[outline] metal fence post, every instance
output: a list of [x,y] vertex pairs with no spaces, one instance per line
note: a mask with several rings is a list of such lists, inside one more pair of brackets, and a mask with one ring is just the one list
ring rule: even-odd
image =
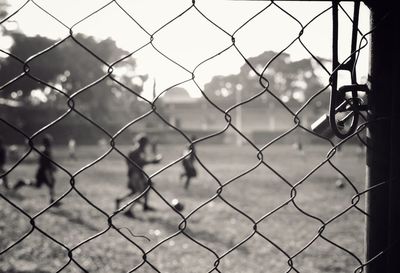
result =
[[[400,233],[400,182],[399,178],[400,160],[400,134],[399,129],[400,99],[398,78],[400,61],[399,54],[399,15],[398,8],[390,7],[391,1],[370,1],[369,5],[371,9],[371,25],[378,28],[371,35],[371,52],[370,83],[371,90],[369,98],[370,109],[368,118],[371,123],[368,129],[367,170],[367,189],[386,181],[387,183],[368,192],[366,202],[366,207],[368,215],[366,222],[366,262],[371,261],[366,267],[366,273],[394,273],[400,271],[400,248],[392,245],[399,241]],[[388,10],[392,12],[387,16]],[[378,259],[372,259],[378,255]],[[383,254],[379,255],[383,250]]]

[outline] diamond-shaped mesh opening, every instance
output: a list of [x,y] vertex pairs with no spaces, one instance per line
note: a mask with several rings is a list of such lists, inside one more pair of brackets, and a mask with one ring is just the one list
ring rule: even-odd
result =
[[[222,259],[219,268],[222,271],[230,271],[239,270],[245,272],[253,272],[262,271],[264,268],[264,260],[269,259],[268,270],[275,272],[285,272],[288,268],[287,263],[288,257],[278,249],[269,241],[256,234],[243,244],[230,253]],[[251,250],[255,248],[257,249],[257,254]]]
[[[107,43],[115,43],[118,41],[118,47],[122,46],[131,50],[143,46],[149,42],[149,38],[146,32],[136,23],[119,7],[117,3],[111,3],[93,15],[75,25],[73,29],[75,38],[86,47],[94,52],[98,57],[102,59],[110,54],[110,47],[107,47]],[[105,41],[102,47],[92,41],[83,41],[76,36],[79,35],[93,36]],[[117,55],[118,51],[112,52],[115,58],[109,60],[112,62],[116,61],[119,56]],[[98,25],[103,24],[103,22],[109,22],[99,30],[97,27]],[[125,31],[129,27],[130,33],[128,36]],[[109,20],[110,17],[114,19]]]
[[43,272],[47,272],[56,271],[62,268],[69,260],[66,249],[37,230],[35,230],[12,248],[2,255],[2,268],[5,272],[20,271],[34,272],[43,268]]
[[[197,216],[194,216],[188,220],[187,227],[184,234],[186,234],[210,248],[220,256],[232,249],[252,233],[251,221],[241,213],[233,208],[232,204],[228,204],[221,200],[216,199],[206,205],[196,212]],[[202,223],[210,225],[212,223],[222,227],[221,229],[213,231],[208,230],[196,223]]]
[[[253,219],[260,219],[265,213],[273,210],[280,205],[288,200],[290,196],[287,191],[290,191],[290,187],[271,171],[263,165],[262,165],[247,175],[234,181],[224,188],[222,195],[232,203],[235,207],[239,208]],[[250,200],[244,197],[250,195],[254,197]],[[274,195],[270,195],[271,191],[275,193]]]
[[[277,245],[286,253],[292,256],[304,247],[313,239],[321,225],[318,221],[302,213],[297,207],[290,203],[282,207],[282,206],[277,210],[272,210],[266,215],[267,217],[262,220],[258,226],[258,230],[262,235],[271,240]],[[285,233],[282,235],[281,228],[281,224],[276,223],[285,223]]]
[[[214,254],[196,243],[190,239],[189,239],[184,236],[180,235],[170,239],[150,253],[148,255],[148,261],[160,271],[177,272],[200,272],[211,265],[215,259]],[[167,255],[163,255],[166,249],[170,253]]]
[[[294,263],[297,270],[302,271],[332,272],[336,272],[346,270],[350,266],[356,268],[360,265],[359,261],[345,250],[342,250],[338,245],[334,245],[320,238],[318,238],[315,242],[297,257],[294,259]],[[326,255],[330,255],[332,261],[328,264],[321,262],[321,257]],[[307,259],[300,259],[303,257],[307,257]]]
[[[87,270],[92,270],[98,272],[109,272],[111,271],[120,272],[139,265],[142,261],[143,252],[136,246],[128,241],[115,230],[110,230],[98,237],[73,250],[74,259]],[[129,238],[131,236],[127,230],[121,229],[119,230]],[[102,244],[102,237],[107,239],[111,243],[106,245]],[[109,254],[102,255],[107,252]]]

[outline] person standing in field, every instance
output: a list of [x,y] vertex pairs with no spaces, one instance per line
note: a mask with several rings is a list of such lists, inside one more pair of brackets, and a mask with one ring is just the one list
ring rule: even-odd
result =
[[[7,161],[7,150],[3,140],[1,136],[0,138],[0,175],[2,175],[5,173],[5,169],[4,167]],[[0,183],[5,189],[9,189],[8,180],[6,175],[4,175],[4,176],[0,178]]]
[[[116,199],[116,210],[120,209],[120,203],[136,194],[140,194],[145,191],[148,186],[151,185],[151,181],[144,175],[143,167],[149,164],[156,164],[160,162],[162,158],[161,154],[156,155],[152,158],[149,159],[146,155],[146,148],[150,142],[147,136],[143,134],[139,134],[135,139],[135,143],[133,149],[129,152],[128,157],[127,163],[128,167],[128,181],[127,186],[130,191],[127,195]],[[154,211],[155,209],[148,204],[148,198],[149,190],[143,196],[143,201],[141,202],[143,206],[143,211]],[[135,203],[134,202],[124,214],[129,217],[134,218],[133,208]]]
[[76,142],[74,138],[70,138],[68,142],[68,148],[69,154],[69,158],[73,160],[77,160],[76,153]]
[[[195,167],[194,168],[194,164],[196,153],[194,146],[192,145],[191,149],[191,153],[189,155],[190,149],[190,147],[184,151],[184,155],[189,154],[182,160],[183,172],[180,176],[180,180],[185,179],[184,186],[185,189],[188,190],[190,183],[191,179],[197,176],[197,171]],[[193,142],[196,138],[197,137],[193,136],[192,135],[191,139]]]
[[[22,179],[17,182],[14,187],[14,190],[18,190],[20,188],[24,186],[29,186],[33,187],[40,188],[43,184],[47,186],[49,190],[49,204],[53,203],[55,200],[55,194],[54,190],[55,184],[55,178],[54,174],[56,171],[56,167],[52,161],[53,160],[52,153],[52,137],[49,135],[44,135],[42,142],[42,147],[40,151],[41,153],[39,157],[38,166],[36,173],[35,180],[30,180]],[[54,205],[60,205],[60,202],[58,202]]]

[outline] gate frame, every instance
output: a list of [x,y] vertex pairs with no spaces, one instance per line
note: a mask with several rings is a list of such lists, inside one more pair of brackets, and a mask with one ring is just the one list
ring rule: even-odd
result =
[[400,63],[399,44],[400,30],[399,9],[391,0],[371,0],[363,2],[371,9],[371,29],[377,28],[371,34],[370,65],[369,77],[370,93],[368,97],[369,110],[368,115],[369,124],[367,131],[367,164],[366,187],[369,191],[366,196],[366,212],[370,215],[366,217],[365,259],[367,264],[365,268],[367,273],[393,273],[398,272],[400,265],[400,248],[396,247],[400,239],[400,128],[399,124],[400,106],[400,86],[396,79],[400,78]]

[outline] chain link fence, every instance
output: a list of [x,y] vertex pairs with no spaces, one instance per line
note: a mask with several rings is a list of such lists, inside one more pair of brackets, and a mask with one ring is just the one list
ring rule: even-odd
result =
[[[311,130],[309,121],[328,111],[327,104],[315,112],[315,104],[325,99],[331,87],[333,70],[328,67],[329,60],[318,57],[303,39],[309,29],[319,23],[320,17],[330,16],[334,3],[326,2],[325,8],[307,20],[296,18],[283,2],[262,2],[262,6],[233,31],[227,31],[203,10],[200,1],[182,2],[181,9],[174,11],[170,20],[151,32],[140,20],[140,16],[131,11],[123,1],[111,1],[91,10],[75,24],[67,24],[38,1],[27,1],[3,17],[1,25],[5,25],[31,6],[70,34],[28,56],[21,56],[2,49],[3,58],[18,63],[20,71],[0,87],[2,92],[23,80],[34,81],[40,90],[47,90],[57,97],[58,110],[62,104],[65,110],[56,115],[42,113],[43,120],[52,119],[39,129],[20,126],[3,115],[1,121],[4,135],[13,135],[14,139],[5,138],[7,144],[23,140],[26,148],[23,154],[8,162],[1,177],[11,185],[20,177],[27,177],[33,173],[32,156],[48,158],[57,168],[56,199],[48,205],[45,193],[26,188],[17,191],[1,189],[0,272],[333,272],[361,272],[374,259],[364,260],[365,212],[364,197],[369,191],[378,191],[387,184],[384,180],[369,188],[364,185],[365,149],[365,130],[371,124],[380,120],[369,120],[362,114],[356,131],[342,140],[332,140]],[[160,35],[171,27],[179,25],[185,16],[197,16],[212,30],[230,42],[190,68],[169,56],[157,42]],[[103,58],[102,52],[83,43],[75,29],[99,14],[107,14],[111,8],[141,30],[146,42],[112,61]],[[270,68],[293,46],[301,47],[314,66],[324,73],[322,87],[310,91],[298,107],[291,106],[271,82]],[[208,93],[196,77],[200,69],[229,51],[240,58],[258,83],[248,97],[243,89],[234,104],[228,106]],[[103,66],[104,74],[75,89],[69,89],[35,74],[35,63],[42,61],[52,67],[52,52],[68,43],[80,48]],[[268,58],[259,66],[241,47],[240,35],[248,26],[269,12],[278,13],[299,30],[281,50]],[[116,68],[148,48],[187,77],[159,91],[154,80],[153,100],[145,96],[139,89],[123,81]],[[198,130],[194,139],[192,133],[170,119],[168,107],[161,103],[176,87],[187,83],[194,84],[201,95],[203,115],[212,114],[211,119],[221,119],[220,128],[214,131]],[[146,131],[154,143],[153,148],[165,156],[159,164],[140,169],[149,184],[141,194],[115,208],[114,201],[124,192],[125,162],[134,167],[143,167],[128,156],[130,149],[122,139],[131,139],[132,133]],[[103,112],[90,112],[81,105],[81,97],[91,93],[91,101],[105,93],[93,92],[96,86],[104,87],[107,94],[113,87],[123,91],[128,101],[130,97],[144,105],[135,118],[129,115],[123,126],[113,128],[99,118]],[[276,112],[282,112],[282,120],[291,120],[288,128],[269,134],[252,135],[244,130],[241,122],[251,106],[263,99],[273,103]],[[56,135],[55,144],[73,129],[79,145],[79,137],[96,133],[107,142],[77,153],[79,160],[68,159],[67,148],[56,145],[53,150],[54,158],[43,152],[38,143],[47,132]],[[192,191],[185,191],[178,180],[182,162],[190,155],[194,157],[198,171],[197,180],[191,183]],[[148,192],[158,210],[129,219],[123,215],[132,204],[139,203]],[[360,45],[349,56],[365,51],[370,33],[357,29]],[[62,129],[66,122],[78,118],[86,125],[80,129],[72,126]],[[339,2],[339,11],[351,26],[353,16]],[[257,129],[266,127],[265,117],[252,117]],[[151,130],[142,125],[150,120],[160,125],[161,129]],[[236,140],[223,144],[215,139],[230,136]],[[177,40],[171,39],[172,44],[185,40],[185,32]],[[190,107],[182,113],[191,116]],[[262,25],[255,37],[262,36]],[[129,27],[121,26],[129,36]],[[21,118],[29,121],[29,114]],[[295,150],[289,143],[297,143]],[[201,115],[193,115],[193,121]]]

